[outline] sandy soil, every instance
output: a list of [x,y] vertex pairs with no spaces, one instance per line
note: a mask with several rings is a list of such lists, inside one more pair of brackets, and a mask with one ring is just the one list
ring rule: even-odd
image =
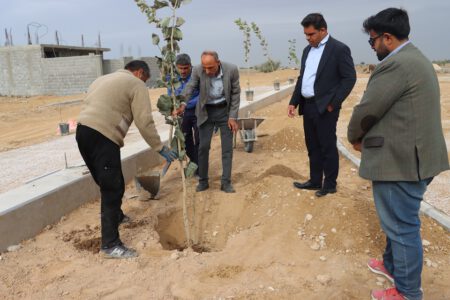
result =
[[[0,152],[35,144],[57,138],[59,136],[57,131],[59,122],[77,119],[81,106],[80,102],[70,103],[71,101],[83,99],[83,94],[69,96],[40,96],[25,98],[0,97]],[[281,85],[286,84],[288,78],[298,76],[298,70],[292,70],[288,69],[275,72],[276,74],[252,72],[250,80],[252,87],[271,84],[275,78],[279,78]],[[156,105],[158,97],[166,91],[162,88],[149,90],[150,97],[152,102],[152,108],[156,110]],[[241,84],[244,89],[247,78],[247,73],[243,72],[241,80]]]
[[[305,180],[308,173],[308,161],[300,118],[290,119],[286,117],[287,98],[256,113],[267,118],[258,128],[259,138],[251,154],[245,152],[239,139],[234,154],[233,179],[237,194],[220,193],[220,139],[217,135],[213,141],[211,157],[210,189],[201,193],[194,193],[196,180],[189,180],[188,199],[192,237],[201,253],[190,250],[179,251],[185,244],[181,213],[181,181],[178,168],[171,168],[162,182],[161,200],[155,201],[138,201],[142,197],[131,184],[127,188],[123,208],[133,221],[121,226],[121,237],[126,244],[138,249],[139,258],[123,261],[102,259],[98,254],[99,236],[99,201],[88,203],[46,229],[34,239],[23,242],[19,250],[1,254],[0,267],[0,298],[5,299],[338,299],[368,299],[370,289],[389,286],[386,281],[369,272],[365,264],[368,258],[381,255],[384,241],[373,207],[370,183],[359,178],[353,165],[342,157],[337,193],[323,198],[315,198],[313,192],[293,189],[292,180]],[[426,299],[438,300],[450,299],[450,235],[432,221],[424,216],[421,235],[430,243],[425,248],[425,261],[423,283]]]

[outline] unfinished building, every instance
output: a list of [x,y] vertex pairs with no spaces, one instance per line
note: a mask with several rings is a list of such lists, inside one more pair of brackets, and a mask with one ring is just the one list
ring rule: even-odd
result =
[[[105,48],[86,47],[40,44],[38,45],[14,46],[0,47],[0,96],[24,96],[47,95],[65,95],[76,94],[85,92],[90,84],[99,76],[113,72],[124,67],[124,65],[134,58],[128,57],[123,57],[119,59],[103,59],[103,53],[111,49]],[[151,57],[138,58],[146,61],[150,67],[152,78],[146,83],[150,87],[154,86],[160,75],[156,59]]]

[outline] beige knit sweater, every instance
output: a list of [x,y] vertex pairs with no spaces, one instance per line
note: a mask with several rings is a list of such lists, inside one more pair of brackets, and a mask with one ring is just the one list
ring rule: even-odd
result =
[[124,145],[124,138],[133,120],[145,140],[154,150],[159,151],[163,147],[153,119],[149,95],[148,90],[145,84],[128,70],[118,70],[116,72],[102,76],[95,80],[90,86],[86,95],[81,112],[77,121],[82,124],[98,131],[106,137],[121,147]]

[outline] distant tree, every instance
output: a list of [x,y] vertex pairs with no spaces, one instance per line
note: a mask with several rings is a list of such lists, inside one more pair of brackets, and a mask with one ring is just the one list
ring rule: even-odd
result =
[[253,31],[256,36],[259,40],[263,51],[263,55],[267,58],[267,61],[260,66],[267,64],[270,68],[267,72],[272,72],[278,69],[280,64],[275,68],[275,66],[274,62],[271,58],[269,52],[269,47],[267,42],[265,38],[263,37],[260,29],[255,22],[252,22],[251,25]]
[[243,38],[244,56],[244,60],[246,64],[247,72],[247,79],[246,83],[248,92],[250,89],[249,73],[250,67],[249,63],[251,42],[251,29],[247,22],[240,18],[234,21],[234,23],[238,26],[239,30],[243,33]]
[[289,46],[289,56],[288,54],[289,65],[294,65],[297,67],[299,66],[300,62],[300,61],[297,56],[296,51],[296,39],[291,39],[293,40],[288,40]]
[[272,61],[270,58],[269,60],[261,64],[254,67],[257,70],[261,72],[266,73],[273,72],[274,70],[278,70],[281,64],[280,61]]

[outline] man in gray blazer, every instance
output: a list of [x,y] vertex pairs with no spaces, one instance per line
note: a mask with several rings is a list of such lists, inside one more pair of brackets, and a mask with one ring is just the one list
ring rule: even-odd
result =
[[196,107],[197,124],[199,131],[199,140],[200,142],[198,155],[199,175],[200,179],[196,191],[200,192],[209,188],[208,176],[209,160],[209,153],[213,132],[215,127],[220,129],[222,152],[222,167],[221,190],[227,193],[231,193],[235,192],[231,182],[232,157],[233,153],[233,133],[238,130],[237,120],[240,103],[240,93],[239,74],[237,66],[220,61],[217,52],[213,51],[204,51],[201,56],[201,65],[194,68],[192,72],[191,79],[182,94],[189,100],[194,90],[200,89],[200,97]]
[[348,140],[362,155],[359,173],[361,177],[372,180],[374,201],[381,226],[387,237],[387,244],[382,260],[372,259],[368,262],[369,270],[385,276],[395,283],[395,287],[385,290],[372,290],[372,299],[406,299],[415,300],[422,299],[421,279],[423,252],[420,234],[420,223],[419,214],[420,204],[427,186],[436,175],[449,168],[448,156],[441,123],[439,84],[432,63],[407,39],[410,32],[409,19],[406,11],[395,8],[388,8],[365,20],[363,25],[365,32],[369,34],[369,43],[381,62],[372,73],[361,101],[354,109],[348,128]]

